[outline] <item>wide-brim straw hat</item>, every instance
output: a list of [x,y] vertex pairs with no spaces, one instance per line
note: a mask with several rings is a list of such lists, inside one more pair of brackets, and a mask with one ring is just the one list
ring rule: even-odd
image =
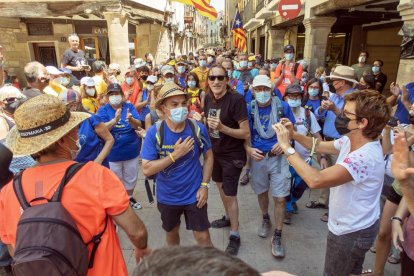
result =
[[83,112],[70,112],[62,102],[57,97],[45,94],[32,98],[21,105],[14,113],[14,119],[16,124],[10,131],[6,139],[6,146],[12,151],[15,156],[29,155],[37,153],[49,147],[63,137],[83,121],[91,116],[87,113]]
[[337,66],[333,72],[328,76],[326,76],[326,78],[335,79],[340,79],[355,83],[359,83],[358,82],[356,79],[356,77],[354,69],[348,66],[344,66],[340,65],[342,66]]
[[158,110],[164,100],[170,97],[181,95],[184,95],[188,99],[191,95],[182,90],[181,89],[177,84],[173,83],[165,83],[161,89],[160,90],[158,95],[158,99],[155,105],[155,106]]

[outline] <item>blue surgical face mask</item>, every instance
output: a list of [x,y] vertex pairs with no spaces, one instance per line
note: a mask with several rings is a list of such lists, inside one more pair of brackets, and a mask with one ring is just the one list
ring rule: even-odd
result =
[[372,68],[372,72],[376,74],[379,73],[380,69],[380,67],[378,66],[373,66]]
[[320,79],[323,83],[325,80],[325,76],[321,75],[323,76],[320,76]]
[[301,104],[301,99],[288,99],[288,104],[291,108],[295,108],[300,106]]
[[294,54],[292,53],[285,53],[285,55],[284,55],[286,60],[290,60],[288,61],[293,60]]
[[248,62],[248,67],[252,67],[253,65],[253,63],[252,62]]
[[206,60],[200,60],[199,63],[200,67],[206,67]]
[[248,65],[248,61],[242,60],[244,61],[240,61],[239,64],[240,68],[246,68]]
[[187,82],[188,86],[188,87],[193,88],[197,87],[196,86],[196,81],[189,81]]
[[185,72],[185,67],[183,66],[178,66],[177,68],[177,72],[181,74]]
[[269,91],[264,91],[260,92],[256,92],[255,95],[256,101],[260,104],[264,104],[268,103],[271,98],[271,92]]
[[276,63],[272,63],[271,62],[270,67],[272,70],[276,69],[277,65]]
[[128,85],[131,85],[133,82],[133,77],[127,77],[126,80],[125,80]]
[[165,83],[172,83],[176,80],[174,78],[165,78]]
[[188,113],[188,111],[187,107],[180,107],[178,108],[170,109],[170,114],[169,118],[170,118],[172,122],[176,123],[180,123],[184,122],[187,117]]
[[309,88],[308,91],[309,95],[313,97],[316,96],[318,96],[319,92],[319,89]]
[[232,78],[233,71],[231,70],[227,70],[228,77],[231,78]]

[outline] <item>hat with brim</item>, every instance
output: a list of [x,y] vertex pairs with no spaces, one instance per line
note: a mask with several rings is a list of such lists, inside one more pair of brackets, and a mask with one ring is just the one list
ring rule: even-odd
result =
[[337,66],[333,72],[328,76],[326,76],[326,80],[327,79],[329,78],[333,80],[337,79],[344,80],[354,83],[358,83],[358,81],[356,79],[355,73],[354,69],[348,66]]
[[155,106],[158,110],[160,106],[161,106],[165,99],[175,96],[184,95],[187,99],[190,98],[191,95],[180,89],[180,88],[177,84],[173,83],[167,83],[163,85],[158,94],[158,99],[155,105]]
[[15,156],[31,155],[39,152],[47,148],[59,140],[86,119],[90,117],[89,113],[81,112],[70,112],[58,97],[44,94],[33,98],[25,102],[15,111],[14,116],[16,125],[9,132],[6,139],[6,146],[12,151]]

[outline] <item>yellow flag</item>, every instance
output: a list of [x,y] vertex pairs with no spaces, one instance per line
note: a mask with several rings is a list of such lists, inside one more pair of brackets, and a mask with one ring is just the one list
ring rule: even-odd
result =
[[176,1],[174,2],[178,2],[188,5],[193,6],[192,0],[172,0],[173,2]]

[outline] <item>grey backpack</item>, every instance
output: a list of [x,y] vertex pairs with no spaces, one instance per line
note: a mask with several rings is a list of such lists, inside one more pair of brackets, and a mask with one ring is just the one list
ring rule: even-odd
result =
[[[106,219],[105,226],[102,232],[93,237],[92,240],[85,244],[73,219],[69,213],[61,203],[62,193],[65,186],[70,180],[82,167],[84,163],[75,163],[68,167],[60,184],[51,199],[42,197],[33,199],[29,204],[24,195],[21,182],[23,171],[16,175],[13,182],[14,191],[20,204],[24,211],[17,226],[16,246],[12,266],[13,272],[15,276],[26,275],[63,275],[73,276],[86,275],[89,268],[93,267],[94,256],[103,234],[107,226],[108,216]],[[31,206],[31,203],[40,200],[47,200],[47,203]],[[93,242],[93,248],[89,259],[87,245]]]

